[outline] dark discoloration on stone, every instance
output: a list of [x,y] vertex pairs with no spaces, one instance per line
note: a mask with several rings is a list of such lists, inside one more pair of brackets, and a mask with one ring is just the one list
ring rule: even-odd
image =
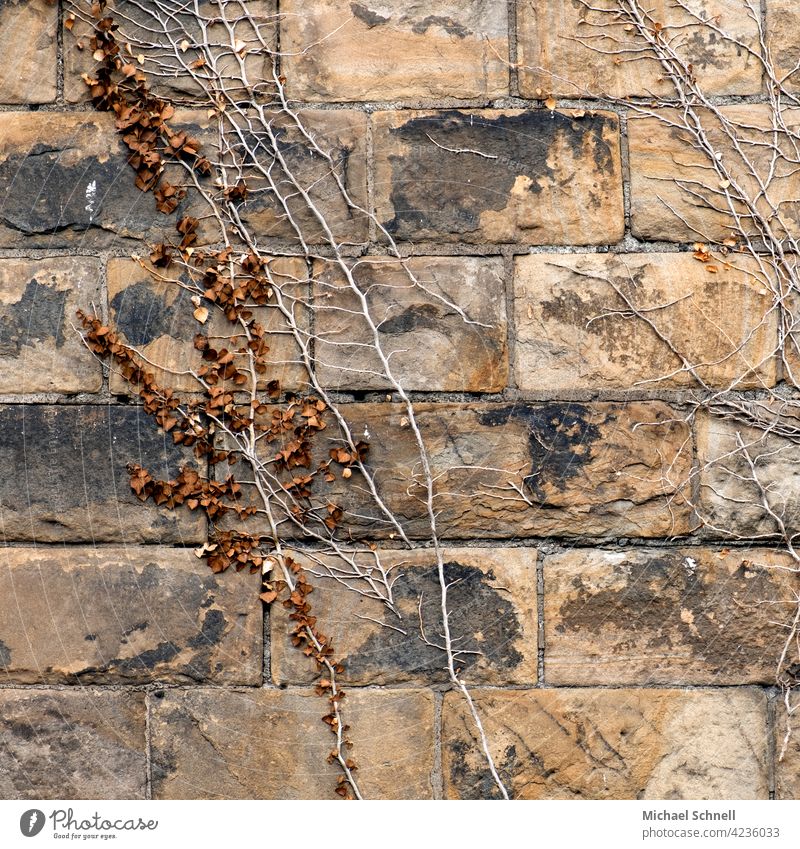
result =
[[531,469],[523,481],[539,501],[544,501],[546,497],[543,487],[548,484],[564,492],[569,480],[579,475],[584,464],[591,460],[593,444],[601,437],[601,431],[596,422],[592,422],[590,409],[584,405],[574,404],[549,404],[542,407],[523,405],[511,405],[494,409],[478,416],[478,421],[485,426],[494,427],[506,425],[511,418],[523,422],[528,432],[528,447],[531,460]]
[[546,681],[552,684],[618,684],[661,683],[722,684],[769,683],[774,681],[776,659],[780,655],[786,636],[777,622],[793,607],[789,557],[768,550],[724,551],[705,548],[684,548],[615,552],[586,549],[545,558]]
[[57,691],[3,689],[0,693],[0,736],[4,743],[0,748],[0,797],[7,799],[55,798],[64,799],[144,799],[146,790],[145,698],[143,693],[115,692],[77,688]]
[[53,339],[56,347],[62,347],[64,342],[63,330],[64,310],[67,293],[40,283],[35,278],[28,283],[20,300],[5,307],[0,318],[0,356],[18,356],[23,345],[29,345],[49,339]]
[[350,9],[353,14],[370,28],[384,24],[388,22],[391,18],[383,16],[361,4],[354,2],[350,4]]
[[[146,683],[154,681],[260,684],[263,639],[261,604],[257,597],[257,576],[232,575],[233,580],[215,577],[190,551],[164,548],[90,549],[74,547],[63,557],[44,549],[4,548],[0,593],[14,593],[20,604],[0,611],[0,637],[7,646],[6,680],[22,683]],[[41,574],[49,576],[43,587]],[[56,630],[60,639],[51,640]]]
[[131,491],[126,465],[139,462],[159,479],[173,479],[181,467],[195,463],[191,452],[174,445],[173,440],[158,432],[152,420],[140,409],[114,407],[11,405],[0,408],[0,459],[6,472],[0,485],[0,503],[6,540],[60,541],[65,540],[182,542],[198,540],[204,536],[204,519],[183,508],[172,511],[161,510],[151,503],[139,502]]
[[449,34],[454,35],[463,40],[473,33],[466,27],[449,17],[437,15],[428,15],[428,16],[412,25],[412,31],[416,34],[422,35],[426,34],[431,27],[439,27]]
[[186,341],[191,341],[201,328],[192,315],[194,308],[191,301],[191,295],[186,289],[175,287],[177,294],[170,305],[146,282],[136,283],[115,295],[111,300],[111,306],[114,316],[115,328],[124,334],[129,343],[136,346],[146,345],[164,334]]
[[11,663],[12,658],[11,656],[11,652],[7,645],[0,639],[0,666],[7,670]]

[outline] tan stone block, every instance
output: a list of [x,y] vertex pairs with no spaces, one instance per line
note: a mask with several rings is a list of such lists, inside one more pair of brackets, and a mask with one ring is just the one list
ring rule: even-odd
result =
[[610,112],[531,110],[484,110],[425,112],[396,111],[375,114],[375,192],[377,217],[390,234],[398,240],[481,243],[566,244],[614,243],[621,239],[624,231],[618,117]]
[[[160,799],[303,799],[333,799],[339,770],[326,760],[336,740],[321,719],[328,709],[328,702],[309,690],[254,690],[241,692],[219,689],[195,689],[155,694],[151,715],[153,796]],[[432,794],[431,775],[434,766],[433,697],[428,691],[402,690],[349,690],[341,707],[354,746],[348,753],[358,764],[357,779],[365,798],[382,799],[430,798]]]
[[[607,96],[624,98],[632,96],[674,98],[675,91],[663,68],[643,40],[638,38],[619,12],[619,5],[613,0],[594,0],[584,3],[559,0],[524,0],[517,6],[517,28],[521,94],[526,97],[542,97],[542,92],[568,97]],[[654,0],[646,6],[653,19],[661,24],[663,36],[681,59],[691,64],[700,88],[709,95],[749,95],[761,92],[761,64],[741,44],[758,52],[758,29],[747,4],[739,0],[690,0],[685,5],[692,14],[669,0]],[[709,27],[698,23],[696,15],[714,17],[722,30],[731,37],[727,41]]]
[[[415,403],[417,424],[427,447],[436,488],[437,528],[441,538],[473,539],[543,536],[623,536],[654,537],[685,533],[691,528],[686,486],[691,470],[691,434],[676,412],[661,402],[617,404],[534,403],[522,402],[497,404]],[[355,438],[369,442],[367,465],[372,471],[378,493],[410,538],[429,539],[431,533],[416,441],[403,404],[348,404],[342,411]],[[326,484],[320,478],[314,483],[312,504],[336,504],[345,511],[340,528],[343,537],[397,538],[397,531],[369,495],[361,471],[353,470],[351,479]],[[328,426],[317,439],[312,467],[329,459],[329,449],[341,446],[341,435],[328,416]],[[272,458],[284,443],[263,444],[264,457]],[[265,522],[249,520],[250,532],[269,533]],[[281,527],[287,534],[300,533],[287,523]]]
[[4,58],[0,70],[0,103],[11,104],[36,103],[47,103],[55,101],[57,94],[57,45],[58,13],[57,4],[46,0],[9,0],[0,6],[0,54]]
[[25,689],[0,689],[0,785],[0,798],[8,799],[144,799],[146,794],[146,748],[145,693],[78,688],[69,690]]
[[578,549],[544,558],[545,681],[550,685],[645,684],[695,684],[722,685],[756,683],[773,684],[787,634],[786,627],[795,613],[793,562],[789,555],[767,549],[718,549],[689,547],[614,551]]
[[99,262],[95,258],[64,256],[39,259],[3,259],[0,266],[0,394],[15,394],[47,392],[71,393],[100,391],[102,385],[102,371],[100,363],[85,346],[77,329],[79,322],[76,313],[79,308],[91,313],[93,306],[101,307],[101,275]]
[[493,0],[430,0],[411,2],[396,0],[353,2],[346,0],[323,0],[310,5],[302,0],[281,2],[281,48],[288,95],[295,99],[315,101],[379,101],[430,97],[475,98],[496,98],[508,94],[508,9]]
[[790,697],[791,716],[787,712],[787,707],[782,695],[775,706],[775,798],[779,800],[800,800],[800,730],[798,726],[796,690]]
[[[440,587],[434,554],[429,550],[396,551],[378,550],[374,555],[360,554],[357,559],[362,568],[376,565],[376,556],[392,581],[392,598],[396,614],[382,602],[364,595],[329,577],[310,577],[314,590],[309,599],[321,630],[333,640],[336,658],[345,664],[342,680],[345,685],[447,682],[446,655],[421,640],[420,611],[423,631],[433,643],[442,631]],[[446,579],[449,584],[449,624],[455,647],[470,652],[458,658],[464,680],[487,684],[535,684],[537,680],[537,623],[536,550],[519,548],[451,548],[443,551]],[[270,612],[272,678],[277,684],[310,682],[315,676],[314,664],[292,645],[288,634],[291,627],[287,611],[275,604]],[[332,568],[352,572],[346,561],[328,556],[321,558],[329,576]],[[320,564],[299,553],[291,553],[305,568],[320,573]],[[349,586],[369,591],[366,581],[348,581]]]
[[[241,15],[232,8],[226,10],[215,2],[199,2],[199,16],[194,5],[159,7],[155,4],[116,0],[107,4],[105,14],[111,15],[120,28],[115,32],[118,43],[130,46],[130,56],[148,75],[148,85],[157,96],[203,106],[209,102],[199,82],[207,72],[201,68],[186,70],[201,56],[212,56],[221,75],[226,77],[228,93],[237,98],[247,98],[248,92],[234,81],[239,73],[239,59],[232,54],[230,32],[219,19],[222,13],[233,27],[233,43],[240,42],[246,46],[245,69],[251,86],[272,80],[272,59],[262,48],[258,35],[249,22],[237,19]],[[82,74],[92,74],[98,66],[92,56],[91,40],[93,28],[90,21],[76,16],[72,29],[64,33],[64,94],[68,103],[88,102],[88,89],[82,78]],[[275,24],[276,0],[248,0],[247,11],[268,43],[274,47],[277,28]],[[195,46],[202,38],[206,50],[198,50]],[[205,25],[206,37],[202,36],[200,22]],[[189,43],[184,51],[179,48],[184,41]]]
[[[766,697],[758,690],[741,688],[721,690],[596,689],[507,691],[480,690],[472,692],[501,778],[513,798],[534,799],[767,799],[768,790]],[[459,693],[452,692],[445,695],[442,746],[445,793],[448,798],[482,798],[498,796],[475,735],[474,724]]]
[[[238,324],[233,325],[209,302],[205,302],[212,314],[203,326],[194,317],[191,287],[201,294],[205,289],[200,274],[194,282],[185,271],[175,266],[165,269],[151,269],[129,259],[110,259],[107,271],[111,326],[144,357],[143,364],[160,385],[181,393],[203,392],[202,385],[189,372],[196,372],[203,364],[202,355],[194,346],[194,337],[199,334],[207,336],[216,349],[234,347],[231,336],[241,329]],[[300,362],[300,349],[288,335],[289,327],[277,306],[253,307],[254,319],[267,329],[270,351],[267,357],[269,369],[264,381],[279,380],[285,390],[298,390],[307,387],[307,372]],[[302,259],[275,258],[268,264],[273,280],[289,304],[294,299],[304,299],[308,289],[306,265]],[[118,367],[111,364],[110,389],[115,394],[132,394],[133,388],[120,373]],[[299,302],[295,312],[301,327],[308,331],[308,315]],[[245,340],[240,336],[235,347],[241,347]]]
[[[378,328],[381,347],[395,377],[406,390],[442,391],[499,392],[508,384],[507,334],[503,259],[499,257],[414,257],[403,262],[387,257],[359,260],[353,269],[354,284],[367,296],[370,318]],[[378,355],[363,346],[371,344],[374,335],[357,297],[340,268],[332,262],[320,260],[315,263],[315,312],[316,354],[321,364],[318,372],[324,387],[361,390],[392,388]]]
[[[728,238],[739,238],[742,232],[752,238],[757,238],[757,228],[747,217],[747,208],[736,196],[738,186],[746,198],[755,203],[756,212],[771,222],[771,228],[777,236],[798,226],[800,211],[795,201],[800,187],[800,176],[793,164],[794,154],[790,138],[777,137],[776,143],[783,156],[772,163],[773,150],[763,142],[774,126],[770,106],[763,104],[741,104],[721,107],[719,111],[737,140],[739,152],[717,117],[707,110],[697,109],[697,115],[707,144],[715,154],[725,171],[719,174],[694,134],[668,123],[678,119],[678,112],[663,110],[658,117],[630,117],[628,128],[631,181],[631,225],[634,236],[647,240],[720,242]],[[779,220],[760,193],[757,178],[768,186],[768,198],[776,206],[781,205]],[[797,119],[797,110],[784,110],[783,119],[791,126]],[[738,223],[731,207],[740,218]]]
[[[518,257],[515,264],[516,380],[521,389],[555,392],[578,389],[660,389],[699,385],[689,370],[691,366],[699,379],[711,387],[744,389],[775,385],[776,377],[777,318],[770,289],[759,280],[757,264],[746,257],[735,257],[730,268],[718,262],[718,273],[712,274],[689,253],[647,253],[639,254],[541,254]],[[632,315],[631,306],[641,311],[641,317]]]
[[0,596],[14,601],[0,607],[0,662],[6,683],[145,683],[153,681],[260,684],[262,680],[262,617],[258,577],[245,574],[215,575],[191,550],[156,547],[47,549],[40,548],[4,548],[0,557]]
[[[696,428],[698,462],[701,470],[700,483],[699,513],[709,536],[782,539],[776,516],[780,519],[789,535],[796,534],[800,526],[800,449],[794,439],[777,435],[785,427],[796,430],[799,416],[790,406],[773,403],[750,407],[763,421],[763,427],[750,427],[737,420],[704,414],[698,417]],[[764,498],[769,508],[764,507]]]
[[794,0],[766,0],[766,25],[767,41],[775,71],[777,76],[789,90],[796,91],[800,85],[800,74],[797,67],[800,62],[800,45],[797,38],[797,33],[800,26],[800,8]]

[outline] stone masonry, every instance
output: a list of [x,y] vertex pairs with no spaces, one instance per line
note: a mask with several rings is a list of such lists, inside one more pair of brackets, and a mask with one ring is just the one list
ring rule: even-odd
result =
[[[736,468],[714,468],[687,485],[691,470],[726,454],[734,437],[729,425],[706,416],[690,427],[684,420],[691,381],[659,334],[626,315],[624,297],[653,312],[656,328],[676,335],[710,387],[750,393],[786,382],[776,350],[779,330],[743,260],[713,276],[692,257],[693,227],[724,239],[725,222],[689,204],[664,179],[679,158],[689,173],[698,165],[680,137],[594,97],[599,90],[626,97],[668,91],[654,66],[607,63],[564,34],[596,25],[565,0],[272,0],[250,4],[266,21],[278,11],[287,92],[336,156],[346,187],[397,242],[428,289],[461,304],[477,325],[392,284],[385,237],[322,196],[317,200],[360,259],[355,274],[384,320],[379,332],[415,402],[442,487],[439,520],[453,592],[453,626],[476,653],[465,666],[499,769],[512,793],[523,798],[797,798],[800,791],[800,737],[795,736],[779,761],[785,718],[773,681],[783,638],[775,610],[789,610],[798,587],[784,553],[762,541],[770,516],[756,503],[740,507],[744,486]],[[263,611],[257,575],[212,573],[192,552],[207,536],[198,515],[138,502],[129,489],[126,463],[137,462],[168,478],[194,458],[157,431],[119,375],[105,372],[77,337],[75,310],[97,308],[138,348],[163,364],[196,363],[190,305],[176,288],[154,282],[130,256],[165,226],[150,197],[137,191],[110,118],[88,105],[80,73],[92,67],[55,2],[9,0],[0,11],[0,451],[0,798],[330,798],[337,778],[309,667],[289,643],[285,610]],[[323,579],[316,588],[314,609],[344,658],[347,714],[365,795],[386,798],[484,798],[496,793],[460,696],[449,688],[440,654],[420,640],[412,625],[396,632],[377,626],[378,604]],[[336,267],[286,258],[286,273],[328,293],[314,325],[324,382],[339,392],[356,432],[370,432],[370,459],[390,506],[402,508],[417,459],[402,409],[383,381],[362,371],[374,367]],[[398,568],[398,609],[413,624],[420,595],[432,606],[438,592],[430,549],[401,550],[353,486],[338,493],[356,525]],[[765,92],[758,67],[695,32],[696,74],[738,114],[763,122]],[[759,450],[796,529],[800,519],[797,448],[772,435]],[[781,68],[798,65],[797,3],[766,0],[768,41]],[[266,203],[247,211],[248,222],[279,255],[290,233]],[[302,390],[306,376],[295,347],[279,336],[272,353],[285,388]],[[758,37],[739,0],[702,0],[747,44]],[[401,516],[415,546],[426,537],[422,505]],[[742,534],[744,543],[698,527],[697,510]],[[163,378],[181,392],[194,389],[186,375]],[[264,307],[265,326],[280,331],[281,315]],[[786,176],[786,197],[798,194],[794,174]],[[202,134],[204,114],[183,116]],[[302,161],[302,142],[292,137],[291,155]],[[192,92],[176,79],[171,93]],[[253,54],[249,72],[264,72]]]

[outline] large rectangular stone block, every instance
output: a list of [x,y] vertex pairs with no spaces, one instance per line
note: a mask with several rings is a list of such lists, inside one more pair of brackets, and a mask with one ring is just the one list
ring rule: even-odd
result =
[[533,109],[529,110],[484,110],[424,112],[395,111],[375,114],[375,199],[378,221],[398,240],[481,243],[566,244],[598,244],[618,242],[624,231],[618,117],[612,112]]
[[79,323],[75,312],[80,308],[91,313],[93,306],[100,309],[102,300],[100,263],[95,258],[64,256],[39,259],[3,259],[0,265],[0,394],[97,392],[102,388],[102,371],[100,363],[84,344],[76,327]]
[[55,101],[57,94],[57,50],[58,10],[57,4],[48,0],[6,0],[0,7],[0,50],[3,60],[0,70],[0,104],[47,103]]
[[790,555],[767,549],[719,549],[689,547],[611,551],[582,548],[544,558],[545,681],[549,684],[592,685],[698,684],[721,685],[775,682],[779,661],[795,611],[793,562]]
[[[366,296],[370,319],[377,327],[380,343],[395,378],[408,390],[490,392],[502,391],[508,380],[507,332],[503,259],[499,257],[415,257],[402,261],[378,257],[357,261],[352,272],[356,287]],[[345,273],[334,262],[319,260],[315,263],[315,328],[319,378],[325,387],[357,390],[392,388],[378,355],[367,346],[374,345],[374,336],[357,294],[350,288]]]
[[[435,556],[431,550],[380,550],[356,557],[362,569],[373,568],[373,580],[380,581],[376,561],[385,569],[392,584],[393,613],[382,601],[365,596],[371,589],[367,582],[346,579],[352,567],[340,558],[322,557],[323,568],[330,576],[336,569],[344,584],[329,577],[309,577],[315,592],[308,598],[321,630],[333,640],[336,658],[346,666],[342,680],[349,684],[439,683],[448,681],[445,653],[422,640],[439,644],[442,630],[441,595]],[[451,548],[443,551],[446,580],[451,586],[448,592],[449,625],[455,648],[468,652],[457,658],[464,680],[488,684],[535,684],[537,680],[537,623],[536,550],[519,548]],[[314,664],[291,644],[288,612],[275,604],[271,609],[271,673],[276,684],[299,683],[314,680]],[[313,560],[299,552],[291,554],[306,568],[320,572],[319,555]]]
[[0,798],[8,799],[145,799],[147,782],[145,693],[81,688],[70,690],[25,689],[1,689],[0,695]]
[[[542,97],[542,93],[568,97],[640,97],[668,99],[677,96],[674,87],[654,53],[637,34],[614,0],[566,2],[562,0],[522,0],[517,7],[517,27],[521,93],[526,97]],[[682,60],[691,65],[700,88],[709,95],[746,95],[759,93],[761,89],[761,64],[747,49],[758,52],[758,23],[743,0],[716,0],[712,8],[703,0],[690,0],[679,5],[668,0],[652,0],[646,7],[651,19],[661,25],[662,37]],[[731,37],[726,39],[713,27],[698,22],[708,15],[713,16],[715,26]]]
[[508,17],[506,7],[494,0],[429,0],[409,3],[393,0],[359,3],[346,0],[323,0],[310,6],[302,0],[281,2],[281,46],[287,91],[293,99],[316,101],[377,101],[424,98],[496,98],[508,93]]
[[[338,769],[326,760],[336,741],[321,717],[329,711],[328,701],[309,690],[261,690],[246,692],[204,688],[157,693],[153,699],[150,726],[152,737],[153,798],[161,799],[334,799]],[[350,727],[347,734],[355,746],[345,753],[358,764],[356,776],[365,798],[379,799],[431,798],[432,794],[431,774],[434,766],[434,710],[432,694],[423,690],[349,690],[342,704],[343,719]]]
[[[768,790],[766,697],[756,689],[721,690],[594,689],[509,691],[489,690],[472,691],[500,775],[511,797],[526,799],[767,799]],[[445,695],[442,745],[445,792],[448,798],[485,798],[499,795],[482,755],[473,722],[459,693]]]
[[0,662],[4,681],[12,683],[146,683],[152,681],[187,682],[205,681],[230,684],[260,684],[262,679],[262,615],[257,576],[238,574],[215,575],[191,550],[156,547],[104,548],[63,547],[58,549],[40,548],[4,548],[0,554],[0,596],[7,600],[0,608]]
[[514,290],[516,329],[516,380],[522,389],[556,393],[563,390],[634,389],[654,390],[706,384],[713,387],[743,389],[775,385],[776,375],[777,317],[770,288],[759,279],[757,263],[744,256],[733,259],[730,267],[715,263],[716,273],[709,273],[703,264],[687,253],[647,253],[639,254],[535,254],[516,258]]
[[155,506],[152,501],[140,502],[131,490],[126,465],[132,463],[143,465],[158,479],[173,479],[182,466],[195,464],[192,451],[174,445],[171,438],[159,432],[153,420],[140,409],[110,406],[87,406],[11,405],[0,407],[0,459],[4,472],[0,486],[0,517],[3,539],[42,542],[80,541],[91,542],[195,542],[205,539],[205,518],[182,507],[172,511]]

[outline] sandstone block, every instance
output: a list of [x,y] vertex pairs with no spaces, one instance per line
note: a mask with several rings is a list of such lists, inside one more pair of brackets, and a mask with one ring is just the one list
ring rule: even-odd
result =
[[775,682],[776,670],[786,639],[786,626],[794,617],[792,560],[787,554],[767,549],[717,549],[690,547],[675,549],[629,549],[623,552],[580,549],[544,558],[545,612],[545,679],[548,684],[590,685],[595,684],[697,684],[720,685]]
[[[231,335],[242,328],[233,325],[212,305],[208,322],[202,325],[194,318],[191,287],[203,293],[202,277],[193,282],[186,273],[176,268],[158,269],[155,276],[135,261],[126,259],[110,259],[107,272],[111,324],[127,343],[146,358],[142,365],[155,376],[159,384],[181,393],[203,391],[202,386],[188,371],[196,371],[204,362],[193,341],[197,334],[206,335],[217,349],[232,347]],[[254,318],[270,332],[269,372],[264,376],[267,381],[277,379],[285,389],[306,388],[307,374],[300,362],[300,349],[288,335],[288,325],[276,305],[253,308]],[[305,264],[301,259],[277,258],[270,263],[272,277],[288,302],[305,296],[308,284]],[[112,363],[110,382],[111,392],[130,395],[133,388]],[[307,313],[300,303],[295,310],[302,328],[308,330]],[[234,347],[241,347],[245,342],[241,337]]]
[[[712,274],[690,254],[646,253],[642,254],[541,254],[518,257],[515,264],[516,373],[518,385],[523,389],[554,392],[578,389],[653,389],[698,386],[700,381],[712,387],[741,389],[774,385],[776,378],[777,319],[770,290],[758,280],[756,264],[745,257],[734,259],[731,268],[715,265],[719,272]],[[632,307],[642,312],[639,318],[632,313]]]
[[[314,594],[309,599],[324,633],[332,638],[337,660],[344,662],[343,682],[355,684],[431,683],[448,681],[444,652],[425,644],[420,635],[420,610],[424,634],[434,643],[442,629],[438,573],[432,551],[378,551],[371,555],[361,554],[357,559],[362,568],[376,565],[376,558],[394,581],[392,596],[397,615],[388,610],[383,602],[361,595],[330,577],[313,577]],[[459,664],[465,681],[489,684],[537,683],[536,550],[504,548],[482,549],[456,548],[444,550],[445,572],[449,589],[450,628],[457,648],[480,653],[460,655]],[[313,664],[290,644],[288,611],[276,605],[270,609],[272,679],[278,684],[310,682],[314,675]],[[349,564],[338,558],[324,557],[327,574],[353,572]],[[319,561],[311,562],[300,553],[295,558],[305,567],[320,571]],[[368,590],[367,582],[348,581],[349,585]]]
[[482,243],[565,244],[614,243],[623,237],[622,186],[617,115],[607,112],[540,110],[486,110],[426,112],[388,112],[375,114],[375,191],[377,218],[397,240]]
[[81,688],[72,690],[0,689],[0,736],[4,740],[0,751],[0,798],[10,799],[144,799],[146,791],[146,745],[144,693]]
[[0,607],[0,661],[6,683],[146,683],[152,681],[188,682],[205,681],[230,684],[260,684],[262,679],[262,619],[258,577],[247,574],[216,575],[189,550],[157,547],[97,548],[68,547],[59,549],[37,548],[3,548],[0,593],[14,602]]
[[[154,698],[151,717],[153,782],[154,799],[203,799],[226,798],[261,799],[335,799],[337,769],[326,761],[335,739],[321,719],[329,704],[309,690],[261,690],[244,692],[216,689],[168,690]],[[350,727],[348,735],[355,745],[348,755],[357,762],[359,785],[366,798],[431,798],[433,759],[433,696],[428,692],[416,690],[349,691],[341,708]]]
[[768,0],[766,5],[767,19],[767,40],[775,70],[779,79],[783,79],[785,87],[796,91],[800,83],[800,75],[797,70],[800,59],[800,47],[797,40],[796,34],[800,25],[800,9],[793,0]]
[[4,539],[41,542],[81,541],[94,542],[196,542],[205,538],[205,518],[184,508],[169,511],[138,500],[130,488],[126,464],[135,462],[149,469],[154,476],[163,479],[175,478],[181,466],[194,464],[192,451],[174,445],[172,439],[158,432],[153,420],[140,409],[108,406],[86,406],[11,405],[0,407],[0,461],[5,471],[0,484],[0,511]]
[[65,256],[33,260],[7,259],[0,261],[0,303],[3,314],[0,318],[0,394],[51,392],[70,393],[99,391],[102,386],[102,370],[99,362],[84,345],[75,327],[78,323],[75,312],[80,308],[89,311],[101,301],[100,285],[101,275],[99,262],[93,258]]
[[[367,298],[370,317],[377,326],[384,355],[388,356],[393,374],[407,390],[490,392],[500,391],[507,385],[508,369],[503,259],[499,258],[451,257],[414,257],[401,263],[390,258],[359,260],[352,270],[355,283]],[[356,294],[351,291],[344,273],[333,263],[320,260],[315,263],[315,327],[320,380],[326,387],[358,390],[391,388],[377,354],[363,346],[372,344],[373,335]],[[458,306],[467,317],[456,312]]]
[[55,101],[56,97],[58,8],[56,4],[47,0],[7,0],[0,8],[0,50],[4,59],[0,71],[0,104],[47,103]]
[[800,742],[798,738],[798,726],[796,700],[796,696],[791,698],[790,706],[793,712],[791,716],[787,715],[786,706],[782,699],[777,702],[776,707],[775,730],[775,746],[776,756],[775,767],[776,799],[783,800],[797,800],[800,796]]
[[[717,154],[723,171],[719,174],[694,134],[668,123],[676,120],[678,113],[666,109],[656,117],[631,117],[628,127],[631,179],[631,224],[634,235],[645,240],[720,242],[730,238],[738,239],[743,229],[750,238],[756,238],[757,228],[749,218],[746,206],[738,197],[737,188],[754,204],[758,214],[767,217],[776,236],[797,226],[800,214],[796,201],[800,178],[793,164],[792,141],[778,136],[775,142],[783,157],[772,162],[773,150],[762,142],[773,126],[770,107],[758,103],[720,107],[719,112],[730,125],[740,147],[737,151],[727,131],[710,111],[698,110],[698,116],[707,145]],[[768,189],[769,200],[776,207],[781,206],[779,221],[768,203],[762,196],[750,166]],[[783,112],[783,119],[790,123],[797,119],[793,110]],[[731,206],[740,218],[737,222]]]
[[[517,6],[517,27],[521,93],[527,97],[541,97],[543,92],[568,97],[594,96],[675,98],[675,91],[659,62],[618,11],[619,6],[610,0],[586,3],[566,3],[561,0],[525,0]],[[739,0],[717,0],[711,5],[701,0],[691,0],[685,5],[689,12],[668,0],[656,0],[647,6],[653,20],[661,23],[663,36],[681,59],[692,65],[700,87],[709,95],[755,95],[761,91],[761,65],[741,45],[758,51],[758,28],[746,5]],[[698,22],[698,16],[712,15],[730,39],[724,39],[715,30]]]
[[293,99],[316,101],[377,101],[431,97],[474,98],[496,98],[508,93],[508,21],[506,7],[492,0],[401,2],[394,0],[359,3],[346,0],[324,0],[311,6],[299,0],[281,3],[281,50],[286,52],[282,68],[287,77],[287,91]]
[[[498,770],[511,796],[526,799],[764,799],[768,798],[766,700],[762,692],[743,688],[734,690],[591,690],[473,691]],[[484,798],[498,795],[482,754],[461,695],[453,692],[445,696],[443,723],[443,767],[446,795],[451,798]]]

